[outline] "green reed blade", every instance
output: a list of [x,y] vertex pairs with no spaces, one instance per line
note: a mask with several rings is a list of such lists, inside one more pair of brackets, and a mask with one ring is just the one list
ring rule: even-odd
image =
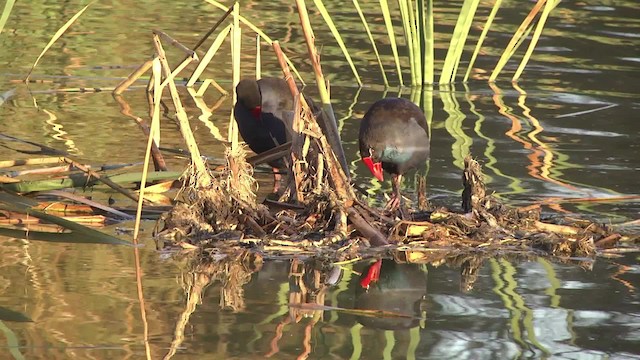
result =
[[463,82],[467,82],[468,78],[470,74],[476,59],[482,46],[488,32],[501,5],[502,0],[496,0],[488,17],[483,28],[483,30],[478,40],[472,56],[468,66],[467,71],[463,79]]
[[348,51],[340,34],[326,8],[321,0],[314,0],[315,7],[317,7],[326,23],[337,42],[345,57],[354,75],[359,86],[362,86],[362,82],[356,68]]
[[451,40],[449,48],[447,52],[440,79],[440,84],[446,84],[455,82],[455,78],[466,40],[468,36],[471,26],[479,1],[480,0],[465,0],[462,6]]
[[400,85],[400,86],[404,86],[401,66],[399,58],[395,35],[391,19],[390,12],[387,0],[379,0],[381,9],[383,16],[393,54]]
[[506,47],[495,67],[489,79],[489,82],[494,82],[499,74],[515,52],[515,50],[524,39],[530,30],[530,26],[535,16],[539,13],[546,1],[547,0],[539,0],[521,24]]
[[381,60],[379,52],[372,34],[359,4],[358,0],[353,0],[354,6],[360,17],[362,23],[366,31],[368,37],[373,48],[375,56],[379,66],[385,87],[388,87],[389,85],[385,70]]
[[434,70],[435,65],[434,58],[434,28],[433,5],[433,0],[426,0],[426,8],[425,5],[425,0],[418,0],[418,17],[421,18],[419,29],[421,34],[420,39],[425,43],[422,47],[424,53],[422,57],[423,76],[422,83],[425,84],[433,84],[435,79]]
[[414,60],[416,56],[414,53],[413,41],[411,26],[411,22],[408,7],[407,0],[398,0],[398,3],[400,11],[405,42],[408,53],[408,57],[410,66],[411,86],[415,86],[418,81],[417,76],[417,72],[415,68],[415,64]]
[[423,44],[420,39],[420,31],[419,29],[420,25],[418,22],[419,18],[417,12],[417,5],[416,7],[416,11],[414,11],[413,0],[408,0],[407,6],[410,23],[409,29],[411,30],[411,37],[413,52],[413,64],[412,66],[415,71],[415,76],[416,80],[414,85],[418,85],[422,83],[422,61],[421,57]]
[[518,81],[519,78],[527,64],[538,42],[547,20],[552,10],[556,7],[560,0],[549,0],[546,4],[537,25],[528,48],[525,54],[522,59],[520,64],[513,77],[512,76],[512,81],[514,82]]
[[2,31],[11,13],[13,7],[15,3],[15,0],[7,0],[7,1],[0,17],[0,33],[2,33]]
[[27,81],[40,60],[48,50],[66,31],[85,11],[90,6],[96,2],[94,1],[87,5],[78,12],[71,18],[61,27],[57,31],[50,40],[37,58],[33,64],[26,77],[25,82]]

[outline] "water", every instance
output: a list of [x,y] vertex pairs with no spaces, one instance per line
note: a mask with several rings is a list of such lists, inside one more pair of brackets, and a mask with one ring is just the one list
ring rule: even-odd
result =
[[[381,309],[411,316],[396,318],[374,318],[328,308],[299,308],[286,306],[300,298],[297,276],[289,276],[291,261],[270,261],[245,271],[242,297],[228,297],[231,285],[227,283],[226,296],[215,268],[195,268],[186,260],[158,253],[150,236],[152,222],[143,223],[145,247],[138,250],[143,276],[144,319],[136,283],[135,257],[132,249],[99,245],[57,244],[2,238],[0,284],[0,358],[57,359],[163,358],[184,359],[219,358],[378,358],[594,358],[640,358],[639,270],[637,254],[562,263],[536,258],[452,259],[421,264],[384,264],[387,280],[363,294],[358,275],[371,263],[344,264],[338,283],[314,283],[311,275],[305,277],[313,294],[307,301],[347,309]],[[598,221],[618,223],[639,218],[637,170],[640,166],[640,128],[637,124],[640,11],[634,0],[603,4],[592,1],[563,3],[555,10],[530,63],[517,87],[508,81],[517,64],[513,62],[493,88],[485,81],[509,35],[529,10],[532,2],[507,2],[498,14],[497,27],[488,34],[486,55],[479,58],[469,86],[458,84],[453,88],[436,88],[432,100],[432,156],[428,166],[428,192],[436,205],[459,206],[461,159],[470,151],[483,163],[489,187],[508,204],[525,205],[545,199],[555,199],[545,210],[573,212]],[[0,37],[0,133],[65,150],[84,162],[97,165],[142,161],[146,141],[135,122],[123,115],[109,92],[87,93],[59,91],[64,88],[113,86],[152,53],[151,29],[158,28],[192,45],[222,13],[204,2],[185,5],[164,1],[140,1],[130,5],[95,3],[77,24],[43,57],[32,78],[41,81],[27,87],[14,80],[22,79],[49,38],[82,5],[73,3],[15,4]],[[338,50],[315,14],[311,16],[322,51],[323,70],[331,81],[332,98],[354,179],[380,196],[391,185],[374,181],[357,159],[358,120],[372,102],[387,95],[412,96],[410,89],[382,91],[379,71],[351,6],[327,0],[367,87],[359,91]],[[281,39],[308,82],[313,83],[294,8],[284,2],[243,2],[242,13],[259,22],[272,37]],[[363,5],[381,50],[390,82],[397,84],[382,20],[373,3]],[[222,148],[198,118],[200,112],[184,91],[196,138],[206,154],[220,157]],[[436,31],[451,32],[458,3],[436,4]],[[224,45],[209,73],[229,89],[229,49]],[[163,146],[176,148],[184,146],[170,114],[161,127]],[[124,95],[135,115],[146,117],[147,106],[141,84]],[[2,141],[0,160],[32,158],[24,145]],[[226,98],[210,120],[225,135],[231,100]],[[113,196],[118,207],[132,204],[98,186],[80,193],[101,201]],[[245,36],[245,75],[253,75],[253,40]],[[263,47],[264,74],[279,75],[269,47]],[[440,36],[436,45],[436,59],[443,59],[448,41]],[[172,170],[181,170],[185,161],[172,157],[167,160]],[[199,280],[187,297],[186,285],[196,272]],[[212,90],[204,97],[210,107],[220,96]],[[404,189],[409,194],[415,186],[410,175]],[[170,60],[175,63],[181,55],[170,49]],[[196,306],[199,287],[209,283]],[[269,176],[263,173],[259,178],[268,189]],[[316,275],[313,264],[307,264],[306,273]],[[116,225],[100,229],[115,235]],[[21,322],[19,313],[34,321]],[[478,271],[463,276],[470,267]],[[222,306],[231,299],[234,306]]]

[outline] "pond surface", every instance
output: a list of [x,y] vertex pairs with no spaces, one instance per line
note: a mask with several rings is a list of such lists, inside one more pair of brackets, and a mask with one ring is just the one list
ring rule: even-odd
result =
[[[138,250],[142,275],[143,303],[138,296],[134,250],[125,247],[37,242],[0,237],[0,359],[119,359],[336,358],[341,359],[418,358],[493,359],[516,358],[640,358],[640,259],[637,254],[569,260],[498,258],[436,261],[424,266],[383,261],[381,282],[364,292],[358,274],[366,274],[371,263],[345,264],[338,268],[294,261],[272,261],[244,266],[225,260],[195,267],[189,260],[158,252],[150,235],[154,222],[144,222],[144,246]],[[325,0],[343,34],[366,86],[359,90],[348,67],[314,7],[309,3],[324,70],[331,82],[331,93],[353,179],[374,193],[373,201],[381,203],[391,184],[371,180],[357,153],[358,121],[371,103],[386,96],[414,97],[431,104],[431,160],[420,172],[427,173],[429,196],[434,204],[458,208],[462,160],[469,151],[483,164],[488,186],[506,203],[519,206],[546,200],[544,210],[578,215],[606,223],[621,223],[639,218],[640,127],[638,123],[640,71],[640,9],[635,1],[563,2],[555,9],[519,85],[508,82],[518,63],[510,63],[495,86],[486,82],[499,54],[533,2],[505,1],[468,85],[434,89],[432,95],[394,87],[384,92],[375,60],[352,4]],[[84,163],[96,165],[142,162],[146,140],[135,121],[123,114],[110,92],[76,92],[68,88],[111,88],[152,54],[151,29],[160,28],[191,47],[223,13],[205,2],[141,1],[126,4],[98,2],[44,55],[28,87],[19,82],[54,32],[83,5],[76,2],[14,3],[0,39],[0,133],[67,151]],[[294,6],[286,2],[243,2],[241,12],[282,43],[310,85],[313,79]],[[205,154],[220,158],[223,149],[210,130],[226,134],[232,98],[226,96],[207,123],[198,119],[201,112],[185,90],[181,89],[198,143]],[[376,4],[362,4],[383,56],[390,83],[398,85],[382,18]],[[436,32],[451,33],[460,2],[436,3]],[[227,44],[218,52],[209,72],[230,92],[230,58]],[[124,95],[134,114],[146,118],[148,113],[143,81]],[[176,149],[184,146],[170,113],[161,126],[162,146]],[[354,310],[382,310],[406,316],[374,317],[320,306],[288,307],[301,301]],[[103,202],[112,196],[117,207],[133,204],[99,186],[77,192]],[[31,154],[18,152],[22,145],[1,140],[0,160],[29,159]],[[244,36],[244,75],[254,75],[255,40]],[[263,75],[280,76],[277,64],[268,45],[262,47]],[[436,59],[443,59],[449,42],[445,35],[437,37]],[[218,276],[225,265],[238,271],[234,282]],[[185,159],[167,156],[171,170],[184,170]],[[123,223],[100,229],[111,234],[134,225]],[[220,98],[212,89],[203,97],[210,107]],[[410,175],[403,189],[410,197],[415,186]],[[259,174],[263,189],[269,189],[270,174]],[[172,48],[169,57],[175,64],[181,55]],[[473,38],[479,35],[482,23],[475,24]],[[479,12],[485,17],[490,10],[481,4]]]

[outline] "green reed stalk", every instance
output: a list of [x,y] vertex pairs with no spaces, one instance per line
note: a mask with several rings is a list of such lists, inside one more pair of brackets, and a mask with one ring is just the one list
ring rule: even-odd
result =
[[84,7],[66,22],[63,26],[59,28],[46,45],[42,51],[36,59],[24,80],[26,82],[28,82],[30,76],[40,60],[48,50],[71,26],[88,8],[97,1],[92,1]]
[[[423,46],[422,42],[420,38],[420,31],[419,29],[420,25],[418,21],[418,17],[415,11],[414,12],[413,0],[408,0],[408,10],[410,22],[410,26],[413,50],[413,67],[416,73],[415,77],[416,79],[414,86],[420,85],[422,82],[422,50]],[[416,5],[416,11],[417,9],[417,3]]]
[[530,26],[535,16],[539,13],[546,1],[547,0],[539,0],[521,24],[506,47],[496,65],[489,79],[489,82],[495,82],[495,80],[515,52],[515,50],[524,37],[526,37],[525,33],[530,31]]
[[393,25],[391,19],[389,7],[387,0],[379,0],[381,9],[383,16],[393,54],[400,85],[400,86],[404,86],[401,66],[399,58],[396,40],[395,34],[393,29]]
[[373,48],[375,56],[379,66],[385,87],[388,87],[389,85],[385,70],[381,60],[379,52],[372,34],[359,4],[358,0],[353,0],[354,6],[360,17],[362,23],[365,29]]
[[323,0],[313,0],[315,4],[329,28],[332,34],[336,40],[346,59],[354,75],[359,86],[363,85],[357,70],[348,51],[340,34],[327,10],[322,1]]
[[419,40],[421,44],[422,53],[421,54],[422,80],[422,84],[433,84],[434,80],[434,36],[433,13],[433,0],[417,0],[416,12],[416,16],[418,23]]
[[7,0],[5,4],[5,6],[0,17],[0,33],[2,33],[2,31],[12,11],[12,9],[15,4],[15,0]]
[[488,32],[490,28],[501,5],[502,0],[496,0],[492,8],[492,10],[484,25],[483,30],[479,38],[475,48],[469,64],[465,75],[462,82],[467,82],[468,78],[470,74],[476,59],[482,46]]
[[512,81],[514,82],[518,81],[532,54],[538,42],[543,29],[550,14],[552,10],[556,7],[560,0],[549,0],[546,4],[537,25],[528,48],[525,54],[522,59],[520,64],[513,77],[512,76]]
[[455,78],[466,40],[468,36],[471,26],[479,1],[480,0],[465,0],[463,4],[459,15],[445,60],[440,79],[440,84],[447,84],[455,82]]
[[402,25],[406,46],[407,48],[410,67],[411,85],[414,86],[417,84],[418,80],[416,76],[417,72],[415,67],[415,63],[414,58],[418,55],[414,53],[413,40],[411,33],[411,22],[408,7],[408,0],[398,0],[399,7],[402,21]]

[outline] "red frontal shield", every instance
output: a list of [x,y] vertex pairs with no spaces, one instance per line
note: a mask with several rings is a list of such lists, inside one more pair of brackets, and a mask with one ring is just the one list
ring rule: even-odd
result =
[[366,157],[362,158],[362,160],[368,168],[374,177],[376,177],[378,180],[383,181],[383,171],[381,162],[375,162],[374,164],[372,157],[368,156],[370,157]]

